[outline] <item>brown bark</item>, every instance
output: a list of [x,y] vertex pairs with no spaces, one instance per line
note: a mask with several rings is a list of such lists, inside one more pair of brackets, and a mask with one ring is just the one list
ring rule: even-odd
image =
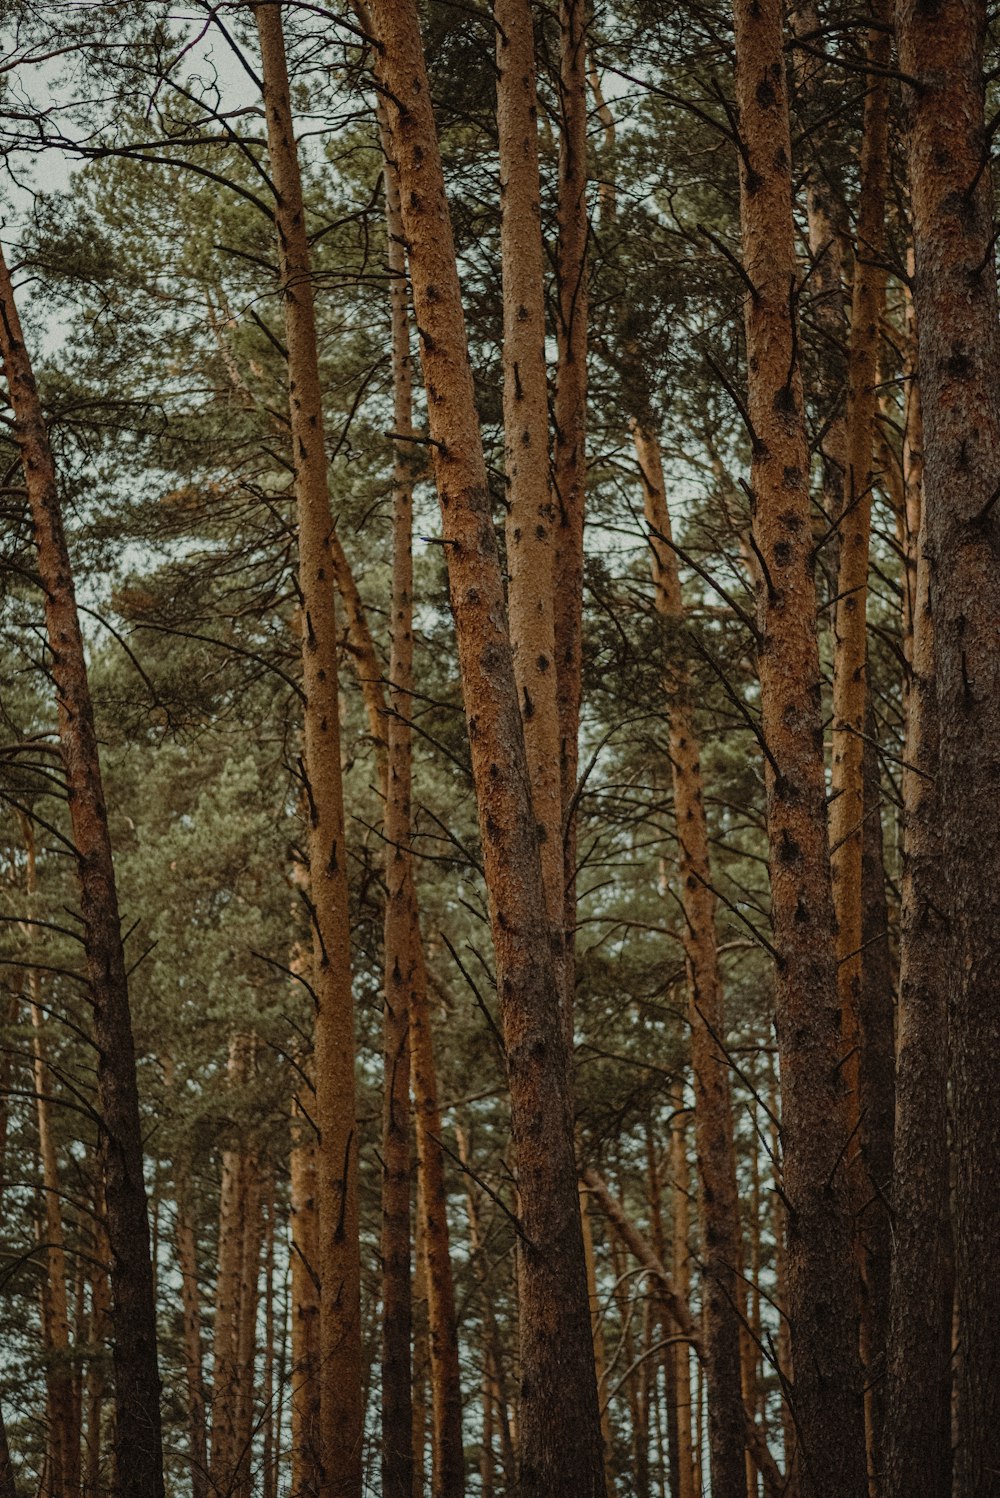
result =
[[881,1210],[867,1211],[873,1195],[866,1145],[874,1120],[864,1112],[862,1076],[866,1038],[861,1023],[863,968],[868,951],[863,941],[864,909],[863,867],[865,843],[871,846],[871,807],[865,807],[865,741],[868,701],[867,652],[867,603],[879,350],[885,302],[885,204],[888,174],[888,65],[890,56],[892,0],[873,0],[866,58],[872,70],[864,110],[848,368],[847,423],[847,469],[841,526],[833,669],[832,796],[830,808],[831,869],[837,937],[837,984],[845,1058],[842,1070],[848,1090],[848,1120],[853,1139],[846,1164],[854,1193],[861,1294],[861,1354],[866,1387],[866,1434],[870,1480],[874,1482],[878,1437],[875,1392],[884,1346],[886,1285],[880,1273],[880,1235],[868,1233],[882,1222]]
[[161,1498],[163,1483],[155,1314],[133,1036],[112,853],[84,650],[60,508],[54,459],[5,261],[0,254],[0,344],[26,482],[40,576],[45,595],[45,618],[59,713],[59,733],[79,883],[84,942],[98,1058],[98,1095],[101,1118],[101,1151],[110,1244],[114,1331],[116,1480],[121,1498]]
[[[238,1347],[240,1332],[241,1277],[243,1265],[244,1223],[248,1208],[249,1164],[243,1139],[237,1137],[222,1151],[213,1345],[211,1448],[210,1480],[216,1490],[229,1491],[235,1486],[238,1457],[237,1407],[239,1391]],[[246,1084],[250,1040],[245,1034],[231,1037],[227,1069],[227,1084],[232,1090]]]
[[[413,508],[412,445],[400,439],[395,443],[393,481],[393,530],[389,684],[389,712],[386,724],[387,756],[383,834],[386,848],[386,895],[384,930],[382,1193],[382,1488],[385,1498],[411,1498],[413,1481],[411,1366],[410,1201],[410,1018],[422,972],[414,936],[419,937],[411,848],[413,617],[412,514]],[[393,430],[405,439],[412,431],[412,385],[406,268],[398,180],[393,162],[387,157],[384,173],[390,287],[393,387]]]
[[[824,531],[836,523],[843,513],[848,462],[848,418],[843,406],[843,390],[846,379],[844,350],[847,331],[844,266],[847,225],[843,198],[832,179],[823,152],[823,120],[830,108],[832,90],[829,66],[816,53],[823,45],[816,0],[803,0],[789,8],[789,25],[793,36],[805,43],[792,54],[800,120],[808,143],[802,167],[810,264],[809,287],[812,297],[812,315],[819,341],[814,392],[821,432],[820,449],[823,466],[822,510]],[[827,538],[820,555],[820,565],[827,574],[831,599],[837,596],[841,536],[836,531]]]
[[322,1492],[325,1498],[350,1498],[361,1493],[362,1477],[363,1403],[355,1102],[355,1051],[345,828],[340,754],[333,537],[308,239],[290,100],[280,4],[253,6],[261,48],[269,159],[276,192],[275,218],[284,309],[298,530],[304,708],[305,773],[309,808],[308,827],[309,887],[313,920],[313,988],[316,995],[315,1056],[316,1119],[320,1137],[317,1159],[317,1194],[319,1207],[320,1357]]
[[316,1197],[316,1148],[314,1128],[297,1103],[293,1111],[294,1132],[290,1160],[290,1170],[291,1416],[291,1498],[316,1498],[320,1491],[319,1280],[318,1276],[319,1224]]
[[585,0],[560,0],[559,103],[560,120],[557,193],[556,292],[556,334],[557,358],[553,414],[554,430],[552,475],[558,518],[553,569],[555,604],[554,618],[563,820],[566,953],[562,977],[564,1024],[571,1039],[574,978],[577,838],[574,803],[578,773],[581,694],[584,531],[586,472],[587,344],[588,340],[586,14]]
[[[796,272],[791,186],[791,151],[779,0],[735,0],[736,88],[741,134],[741,222],[745,271],[754,290],[745,303],[750,418],[753,428],[753,538],[763,573],[758,600],[762,732],[767,751],[766,779],[773,925],[776,951],[776,1023],[783,1091],[784,1188],[789,1204],[788,1285],[796,1379],[794,1392],[804,1498],[866,1498],[863,1396],[858,1353],[858,1311],[850,1203],[843,1161],[849,1142],[839,1020],[829,859],[824,833],[825,798],[820,679],[808,479],[809,467],[793,303]],[[828,1457],[833,1449],[841,1453],[835,1472]]]
[[276,1398],[275,1365],[279,1364],[279,1388],[281,1357],[276,1355],[277,1334],[274,1290],[277,1204],[275,1179],[272,1172],[267,1182],[266,1215],[264,1250],[264,1339],[261,1384],[263,1429],[261,1487],[262,1498],[278,1498],[278,1454],[280,1450],[281,1418],[280,1398]]
[[744,1466],[743,1400],[741,1386],[741,1237],[723,991],[716,950],[715,898],[711,883],[708,828],[701,786],[700,744],[694,720],[689,675],[681,658],[684,609],[677,558],[671,543],[671,525],[658,440],[654,432],[636,422],[632,435],[642,478],[657,612],[675,634],[666,643],[668,662],[664,675],[682,907],[684,915],[683,938],[688,982],[702,1253],[706,1370],[709,1392],[709,1444],[713,1487],[719,1491],[737,1493]]
[[519,1276],[522,1389],[520,1412],[520,1490],[523,1495],[602,1495],[604,1480],[574,1158],[568,1056],[560,1025],[555,967],[549,941],[541,868],[496,540],[474,396],[451,226],[415,3],[381,0],[371,7],[378,43],[376,70],[386,94],[393,156],[397,162],[430,424],[478,805],[511,1098],[511,1114],[524,1237]]
[[[583,1236],[595,1364],[595,1377],[601,1411],[601,1432],[604,1445],[606,1464],[611,1455],[611,1437],[609,1411],[606,1402],[605,1380],[607,1370],[600,1300],[597,1289],[594,1245],[586,1187],[580,1182],[580,1207]],[[610,1474],[608,1474],[609,1492],[613,1490]]]
[[1000,396],[995,377],[1000,357],[989,144],[984,121],[984,40],[986,8],[981,0],[944,0],[932,6],[901,0],[896,13],[900,68],[917,82],[909,97],[908,150],[915,260],[914,294],[925,439],[924,497],[933,617],[939,743],[938,780],[945,871],[950,907],[950,1037],[953,1110],[956,1277],[962,1355],[958,1375],[958,1438],[955,1492],[962,1498],[1000,1493],[1000,1291],[994,1271],[1000,1247],[1000,1206],[995,1189],[996,1160],[1000,1157],[1000,1113],[993,1065],[1000,1039],[996,976],[1000,955],[1000,884],[982,873],[984,852],[1000,845],[1000,681],[1000,574],[998,567],[997,453],[1000,448]]
[[505,469],[508,507],[506,522],[509,615],[515,677],[522,714],[533,807],[538,830],[546,905],[553,928],[553,947],[558,954],[563,942],[564,872],[562,838],[562,799],[559,762],[560,722],[557,700],[553,575],[555,533],[548,450],[548,398],[545,359],[545,320],[533,20],[528,0],[495,0],[497,80],[497,123],[500,155],[501,255],[503,290],[503,380]]
[[254,1433],[256,1355],[257,1351],[257,1318],[261,1251],[263,1243],[262,1201],[266,1183],[262,1178],[260,1156],[252,1148],[243,1157],[244,1186],[240,1260],[239,1297],[235,1354],[236,1395],[234,1417],[234,1498],[250,1498],[254,1477],[252,1469],[252,1444]]
[[887,1411],[884,1490],[887,1498],[936,1498],[951,1492],[951,1345],[953,1292],[949,1208],[948,1109],[947,1097],[948,1005],[951,977],[948,953],[948,894],[943,857],[938,790],[937,708],[935,699],[934,624],[929,594],[931,562],[924,528],[916,548],[912,651],[903,775],[904,833],[897,1052],[897,1101],[892,1192],[893,1236],[890,1324],[886,1363]]
[[94,1190],[95,1206],[93,1257],[90,1266],[90,1310],[89,1343],[96,1352],[87,1371],[86,1390],[86,1431],[83,1487],[85,1498],[101,1498],[109,1486],[104,1479],[103,1418],[108,1391],[104,1350],[110,1340],[111,1295],[107,1265],[109,1258],[106,1230],[103,1221],[103,1194],[99,1182]]

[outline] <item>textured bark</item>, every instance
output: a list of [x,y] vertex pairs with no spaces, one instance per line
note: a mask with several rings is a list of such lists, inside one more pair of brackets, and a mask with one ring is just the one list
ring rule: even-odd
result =
[[556,291],[556,334],[557,356],[553,414],[554,428],[552,477],[558,516],[554,562],[555,635],[562,800],[564,831],[566,955],[562,977],[564,1017],[568,1038],[572,1036],[577,843],[574,803],[578,773],[582,667],[582,630],[586,445],[588,297],[586,189],[587,185],[586,0],[560,0],[559,103],[560,121],[557,194]]
[[275,1354],[278,1337],[276,1326],[274,1285],[275,1273],[276,1221],[276,1183],[272,1172],[267,1180],[264,1256],[264,1337],[261,1385],[263,1438],[262,1449],[261,1498],[278,1498],[278,1453],[280,1449],[281,1418],[280,1399],[276,1399],[275,1380],[275,1366],[281,1359]]
[[252,1444],[255,1431],[255,1383],[260,1265],[263,1236],[262,1202],[265,1183],[262,1178],[260,1157],[255,1150],[249,1150],[243,1158],[244,1183],[239,1281],[239,1301],[235,1352],[234,1471],[233,1498],[250,1498],[254,1481],[252,1462]]
[[101,1120],[101,1151],[110,1246],[114,1328],[116,1491],[123,1498],[162,1498],[163,1480],[155,1315],[134,1046],[112,854],[91,699],[71,567],[60,511],[55,465],[30,360],[23,339],[8,267],[0,254],[0,344],[24,472],[45,605],[46,626],[59,711],[59,733],[79,883],[84,942],[98,1060],[98,1097]]
[[545,897],[557,956],[563,943],[564,885],[561,790],[559,760],[560,728],[555,660],[553,562],[555,546],[554,505],[550,490],[544,296],[533,23],[529,0],[495,0],[497,79],[497,123],[500,155],[501,253],[503,292],[503,391],[507,503],[506,531],[509,617],[515,676],[523,721],[532,799],[539,836]]
[[[790,145],[780,5],[774,0],[735,0],[736,86],[741,136],[741,222],[745,271],[755,291],[745,300],[749,415],[753,428],[753,538],[763,573],[758,599],[762,731],[767,749],[766,779],[773,925],[776,951],[776,1023],[783,1091],[784,1189],[789,1202],[788,1287],[796,1377],[794,1394],[804,1498],[863,1498],[867,1492],[863,1399],[858,1350],[858,1306],[849,1196],[843,1162],[849,1141],[838,1003],[826,817],[820,684],[808,477],[809,465],[793,305],[796,270],[791,188]],[[830,1451],[841,1453],[834,1471]]]
[[[798,111],[808,142],[802,168],[810,265],[809,287],[819,348],[813,392],[821,431],[819,446],[823,467],[822,507],[824,532],[843,514],[845,481],[848,464],[848,423],[842,400],[846,376],[844,351],[847,332],[844,267],[847,226],[843,197],[831,179],[822,151],[824,120],[831,106],[833,89],[829,68],[816,51],[824,46],[816,1],[805,0],[788,8],[791,34],[806,44],[792,54]],[[829,580],[829,597],[836,598],[840,551],[840,533],[827,536],[819,561]]]
[[658,439],[653,431],[634,423],[633,437],[643,483],[656,609],[675,635],[665,643],[668,657],[664,677],[682,909],[684,914],[683,937],[688,981],[699,1207],[703,1260],[704,1327],[712,1482],[716,1491],[737,1493],[744,1468],[744,1424],[741,1372],[742,1251],[723,991],[716,950],[715,899],[711,884],[708,828],[701,786],[700,744],[695,725],[689,676],[681,656],[684,609],[677,558],[671,543],[671,526]]
[[[382,1194],[382,1490],[385,1498],[411,1498],[413,1481],[411,1366],[410,1201],[410,1021],[416,984],[423,974],[413,935],[419,936],[411,853],[412,713],[413,660],[412,445],[402,440],[395,442],[393,481],[393,530],[389,684],[389,713],[386,724],[387,756],[383,832],[386,850],[386,897],[384,927]],[[398,181],[393,163],[387,159],[384,172],[391,308],[393,391],[393,430],[405,439],[412,431],[412,385],[406,269]]]
[[201,1307],[195,1231],[186,1161],[178,1161],[175,1167],[176,1221],[176,1243],[183,1315],[183,1345],[188,1417],[188,1440],[192,1498],[206,1498],[208,1486],[206,1423],[206,1406],[202,1359]]
[[870,1465],[876,1477],[884,1468],[885,1358],[888,1332],[892,1222],[889,1206],[892,1186],[895,1115],[895,1008],[896,976],[890,948],[881,808],[882,797],[874,711],[870,692],[866,712],[863,768],[865,821],[861,877],[862,899],[862,962],[859,1013],[861,1050],[860,1085],[862,1165],[869,1193],[861,1205],[859,1234],[864,1256],[867,1370],[866,1375]]
[[[86,1387],[86,1433],[83,1490],[86,1498],[101,1498],[109,1490],[104,1474],[103,1416],[108,1393],[107,1369],[104,1357],[99,1354],[91,1362],[87,1372]],[[90,1271],[90,1310],[89,1339],[91,1346],[103,1350],[111,1340],[111,1296],[107,1264],[110,1257],[103,1217],[103,1195],[99,1182],[95,1187],[94,1248]]]
[[918,81],[909,101],[909,168],[916,272],[914,290],[925,442],[924,498],[933,618],[939,753],[938,789],[950,910],[950,1035],[953,1111],[956,1280],[960,1333],[956,1491],[959,1498],[987,1498],[1000,1492],[1000,1290],[995,1271],[1000,1248],[1000,1204],[995,1187],[1000,1145],[1000,1104],[995,1081],[995,1059],[1000,1043],[1000,1011],[995,998],[1000,958],[1000,881],[983,875],[983,856],[1000,845],[1000,567],[1000,512],[997,508],[997,455],[1000,450],[1000,331],[993,247],[993,202],[984,119],[984,39],[986,8],[981,0],[899,1],[897,31],[901,70]]
[[316,1119],[320,1140],[317,1156],[317,1194],[319,1210],[320,1364],[322,1498],[356,1498],[362,1486],[363,1400],[355,1099],[355,1049],[343,792],[340,754],[333,537],[308,239],[290,100],[280,4],[253,7],[261,48],[269,160],[276,193],[275,217],[284,305],[299,551],[305,765],[308,801],[309,890],[313,917],[313,988],[316,995],[315,1058]]
[[525,1497],[604,1494],[604,1479],[574,1159],[568,1055],[561,1030],[555,967],[550,946],[538,846],[496,540],[474,397],[452,232],[415,3],[381,0],[371,7],[378,43],[376,67],[386,95],[393,156],[397,162],[434,457],[477,797],[511,1099],[511,1114],[524,1238],[519,1274],[522,1390],[520,1412],[520,1491]]
[[897,1053],[897,1099],[892,1192],[893,1238],[890,1324],[886,1363],[887,1405],[884,1490],[887,1498],[945,1498],[951,1491],[951,1331],[953,1290],[950,1235],[947,1080],[948,1004],[951,976],[948,952],[948,891],[943,863],[937,776],[937,711],[935,698],[934,627],[929,594],[930,564],[925,537],[917,549],[913,644],[903,780],[904,834]]
[[316,1196],[316,1147],[314,1130],[297,1103],[293,1110],[294,1133],[290,1159],[290,1169],[291,1421],[291,1498],[316,1498],[320,1491],[319,1281],[318,1276],[319,1229]]
[[848,366],[847,421],[847,468],[841,525],[833,665],[832,791],[830,810],[831,871],[836,925],[837,985],[845,1057],[842,1070],[848,1090],[848,1116],[852,1139],[845,1164],[854,1199],[861,1296],[861,1356],[866,1389],[866,1435],[870,1479],[874,1482],[878,1440],[875,1394],[883,1352],[887,1308],[878,1234],[868,1235],[883,1219],[880,1206],[868,1212],[873,1194],[866,1144],[873,1121],[864,1111],[862,1075],[866,1037],[861,1022],[863,967],[869,952],[863,940],[864,910],[863,862],[866,840],[871,847],[871,808],[865,806],[865,735],[868,724],[867,605],[879,352],[885,304],[885,213],[888,172],[888,66],[890,58],[892,0],[872,0],[866,59],[871,68],[864,108]]

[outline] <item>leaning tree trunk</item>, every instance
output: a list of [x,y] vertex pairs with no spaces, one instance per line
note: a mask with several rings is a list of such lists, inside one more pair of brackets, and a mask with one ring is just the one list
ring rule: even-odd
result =
[[30,361],[20,325],[9,270],[0,253],[0,343],[32,518],[58,709],[59,733],[80,891],[85,950],[97,1051],[102,1160],[110,1247],[114,1329],[116,1491],[123,1498],[159,1498],[164,1492],[155,1310],[133,1035],[113,862],[94,719],[72,573],[59,504],[55,464]]
[[997,975],[1000,964],[1000,883],[983,864],[1000,846],[1000,565],[998,458],[1000,451],[1000,352],[989,136],[984,125],[985,0],[898,0],[897,31],[901,71],[916,84],[909,96],[908,152],[915,256],[914,296],[925,442],[924,497],[934,642],[939,741],[939,793],[950,916],[950,1033],[953,1122],[956,1278],[960,1341],[956,1491],[959,1498],[987,1498],[1000,1492],[1000,1287],[995,1270],[1000,1251],[1000,1198],[995,1187],[1000,1147],[1000,1101],[995,1074],[1000,1035]]
[[578,742],[582,689],[582,632],[586,445],[588,278],[586,34],[586,0],[561,0],[559,11],[559,136],[556,263],[556,366],[552,476],[558,520],[554,561],[555,635],[565,874],[565,962],[562,975],[564,1016],[568,1040],[572,1041],[577,853],[575,800],[579,758]]
[[581,1498],[605,1491],[583,1247],[576,1188],[568,1053],[560,1024],[555,962],[551,951],[538,846],[496,538],[475,402],[452,231],[415,0],[380,0],[371,7],[378,43],[375,68],[386,95],[394,158],[397,162],[428,408],[478,806],[506,1053],[523,1234],[519,1281],[522,1388],[520,1419],[520,1493]]
[[[710,1459],[713,1490],[737,1494],[744,1472],[744,1418],[741,1370],[742,1249],[723,989],[716,948],[715,905],[709,856],[709,833],[702,792],[700,744],[695,723],[689,674],[682,662],[669,665],[664,676],[682,908],[684,916],[683,934],[689,993],[695,1130],[703,1265],[703,1322],[708,1398]],[[653,431],[635,422],[632,433],[642,478],[657,612],[676,636],[665,641],[667,657],[679,662],[683,646],[676,634],[683,629],[685,616],[677,557],[673,547],[659,442]]]
[[794,313],[796,272],[789,123],[779,0],[735,0],[736,81],[741,153],[741,221],[745,272],[752,287],[745,306],[752,454],[753,542],[761,567],[758,603],[762,731],[765,750],[773,926],[776,950],[776,1022],[783,1090],[784,1190],[789,1203],[788,1285],[803,1498],[864,1498],[867,1492],[863,1398],[858,1349],[858,1313],[849,1192],[843,1164],[849,1141],[837,990],[830,869],[827,845],[820,675],[808,480],[809,462]]
[[354,1498],[362,1486],[363,1402],[355,1096],[355,1051],[344,807],[340,756],[336,618],[331,514],[309,250],[297,149],[294,136],[280,4],[254,6],[261,49],[268,148],[276,195],[275,217],[284,304],[299,550],[306,788],[308,804],[309,891],[313,921],[313,986],[316,997],[315,1046],[316,1119],[321,1141],[316,1158],[319,1214],[320,1347],[319,1364],[323,1498]]

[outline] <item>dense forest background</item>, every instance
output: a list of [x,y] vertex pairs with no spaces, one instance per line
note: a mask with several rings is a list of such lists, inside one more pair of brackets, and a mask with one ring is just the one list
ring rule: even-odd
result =
[[5,1],[0,89],[4,407],[0,414],[0,1493],[5,1498],[550,1495],[694,1498],[985,1498],[1000,1491],[996,1040],[1000,397],[991,150],[998,58],[992,13],[976,0],[670,2],[666,0],[389,0],[365,5]]

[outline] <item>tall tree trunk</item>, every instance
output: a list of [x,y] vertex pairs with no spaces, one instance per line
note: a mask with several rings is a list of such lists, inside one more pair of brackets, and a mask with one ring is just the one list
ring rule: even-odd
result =
[[868,696],[867,659],[867,603],[879,350],[885,302],[885,206],[888,172],[888,64],[890,59],[892,0],[872,0],[866,59],[872,70],[864,108],[848,366],[846,483],[841,521],[833,670],[832,797],[830,808],[831,873],[837,934],[837,978],[841,1028],[846,1054],[842,1070],[848,1090],[848,1118],[852,1137],[846,1166],[855,1201],[861,1296],[861,1354],[866,1387],[866,1432],[869,1472],[874,1482],[878,1439],[874,1394],[882,1357],[886,1307],[878,1262],[878,1225],[882,1215],[868,1175],[866,1143],[874,1120],[863,1111],[862,1071],[866,1037],[861,1024],[863,970],[866,951],[863,939],[863,858],[866,836],[870,845],[870,807],[866,807],[864,762]]
[[316,1198],[316,1154],[315,1129],[298,1102],[293,1109],[293,1140],[290,1159],[290,1176],[291,1414],[291,1498],[318,1498],[321,1480],[320,1448],[319,1317],[319,1222]]
[[565,886],[562,831],[562,798],[559,761],[560,727],[556,673],[553,574],[555,532],[548,447],[548,398],[545,359],[545,315],[533,19],[529,0],[495,0],[497,80],[497,124],[499,141],[503,302],[503,387],[505,470],[508,507],[506,526],[510,631],[540,852],[547,911],[553,926],[554,955],[562,957]]
[[[723,991],[716,950],[715,897],[711,885],[708,828],[701,787],[700,744],[694,720],[689,675],[683,663],[666,667],[664,678],[682,906],[684,915],[683,936],[688,981],[700,1222],[703,1254],[704,1325],[712,1483],[716,1491],[737,1494],[744,1469],[743,1405],[741,1378],[742,1251]],[[642,478],[657,611],[670,629],[679,633],[684,626],[684,609],[658,440],[651,428],[634,423],[633,438]],[[667,654],[681,656],[681,641],[675,638],[666,643]]]
[[188,1413],[188,1440],[192,1498],[207,1498],[208,1480],[200,1293],[195,1230],[191,1201],[187,1162],[178,1160],[175,1169],[176,1221],[176,1250],[181,1283],[181,1298],[183,1314],[183,1344]]
[[393,156],[397,163],[428,406],[479,814],[507,1063],[523,1234],[519,1284],[522,1387],[520,1415],[520,1490],[523,1495],[604,1495],[604,1479],[581,1229],[576,1190],[568,1055],[560,1025],[556,972],[549,941],[541,867],[496,539],[474,396],[451,225],[415,2],[379,0],[371,8],[379,44],[375,66],[387,97]]
[[885,1498],[937,1498],[951,1490],[951,1333],[953,1290],[950,1235],[947,1072],[949,994],[952,980],[948,949],[948,892],[942,855],[938,774],[933,621],[929,592],[931,564],[922,527],[914,594],[913,645],[903,777],[904,835],[897,1054],[897,1102],[892,1192],[893,1234],[890,1324],[886,1365]]
[[794,313],[796,270],[791,184],[791,149],[779,0],[735,0],[736,82],[741,154],[741,221],[745,272],[753,289],[745,304],[752,446],[753,540],[763,569],[758,601],[761,708],[766,770],[773,926],[776,946],[776,1020],[783,1090],[784,1188],[789,1204],[788,1284],[796,1377],[794,1402],[800,1436],[803,1498],[866,1498],[863,1396],[858,1353],[858,1311],[850,1203],[843,1161],[849,1142],[838,1003],[829,856],[825,836],[825,791],[819,662],[808,477],[809,465]]
[[252,1456],[256,1387],[257,1321],[261,1252],[264,1238],[262,1207],[266,1179],[262,1179],[261,1160],[256,1150],[250,1149],[243,1158],[244,1185],[240,1259],[239,1304],[235,1350],[236,1390],[234,1421],[234,1461],[235,1473],[234,1498],[250,1498],[253,1481]]
[[938,788],[950,917],[950,1038],[953,1109],[956,1280],[961,1342],[956,1469],[957,1498],[987,1498],[1000,1492],[1000,1380],[996,1364],[1000,1340],[1000,1290],[994,1269],[1000,1252],[1000,1201],[994,1188],[1000,1153],[1000,1108],[993,1063],[1000,1044],[1000,1009],[996,1001],[996,976],[1000,960],[1000,882],[983,875],[983,853],[1000,845],[1000,653],[997,648],[1000,596],[997,454],[1000,449],[1000,394],[995,377],[1000,357],[989,140],[984,125],[984,43],[986,7],[982,0],[944,0],[933,6],[898,0],[897,25],[900,68],[917,83],[909,98],[909,167],[916,271],[914,293],[925,438],[924,488],[939,732]]
[[357,1498],[362,1486],[363,1400],[355,1099],[355,1050],[345,828],[340,754],[336,616],[331,538],[333,534],[308,239],[290,100],[280,4],[253,6],[261,48],[269,159],[276,192],[275,216],[284,307],[298,528],[304,707],[305,771],[309,809],[308,828],[309,886],[313,920],[313,988],[316,995],[315,1054],[316,1119],[320,1138],[316,1161],[319,1215],[320,1346],[319,1367],[323,1498]]
[[406,268],[398,180],[394,165],[388,158],[384,170],[390,287],[393,388],[393,431],[401,435],[394,448],[392,581],[384,832],[386,851],[386,898],[384,922],[383,1117],[382,1140],[382,1490],[386,1498],[412,1498],[413,1474],[411,1365],[410,1198],[410,1020],[416,987],[423,975],[417,944],[419,933],[411,849],[413,617],[412,513],[413,509],[412,445],[405,440],[412,432],[412,385]]
[[[817,52],[824,47],[816,0],[802,0],[789,8],[788,17],[791,34],[804,44],[793,52],[799,123],[807,140],[805,160],[801,167],[804,184],[812,314],[820,344],[814,393],[821,434],[819,444],[823,467],[822,518],[824,531],[837,523],[843,513],[845,480],[848,464],[848,423],[842,400],[846,377],[844,350],[847,330],[844,265],[847,230],[845,205],[832,180],[822,149],[825,138],[823,122],[829,111],[832,92],[829,66]],[[837,530],[827,537],[820,556],[820,565],[829,580],[829,597],[836,598],[841,546],[840,534]],[[837,607],[831,606],[831,623]]]
[[0,344],[31,511],[59,715],[59,734],[79,883],[86,958],[98,1059],[98,1094],[101,1119],[101,1151],[111,1253],[116,1415],[116,1491],[123,1498],[162,1498],[163,1472],[155,1313],[133,1036],[114,870],[95,728],[71,565],[62,522],[54,460],[35,381],[18,316],[9,269],[0,254]]
[[[686,1139],[685,1116],[679,1113],[674,1119],[670,1134],[671,1227],[671,1262],[674,1284],[686,1309],[690,1304],[690,1190]],[[673,1381],[676,1436],[677,1498],[699,1498],[694,1485],[694,1449],[692,1439],[693,1402],[689,1344],[679,1339],[667,1352],[673,1367]],[[678,1332],[682,1330],[681,1322],[675,1317],[670,1325]]]
[[[237,1409],[239,1394],[238,1346],[240,1330],[241,1280],[249,1169],[244,1140],[238,1134],[222,1152],[219,1202],[212,1377],[211,1482],[216,1491],[231,1491],[235,1486],[238,1456]],[[231,1036],[227,1068],[227,1084],[231,1091],[246,1086],[249,1038],[245,1033]]]
[[587,385],[588,285],[586,30],[586,0],[560,0],[559,105],[556,271],[556,334],[557,356],[554,407],[553,481],[558,519],[554,560],[555,636],[565,870],[565,964],[562,972],[564,1017],[568,1040],[572,1039],[577,853],[575,798],[579,758],[579,730],[582,682],[582,637]]

